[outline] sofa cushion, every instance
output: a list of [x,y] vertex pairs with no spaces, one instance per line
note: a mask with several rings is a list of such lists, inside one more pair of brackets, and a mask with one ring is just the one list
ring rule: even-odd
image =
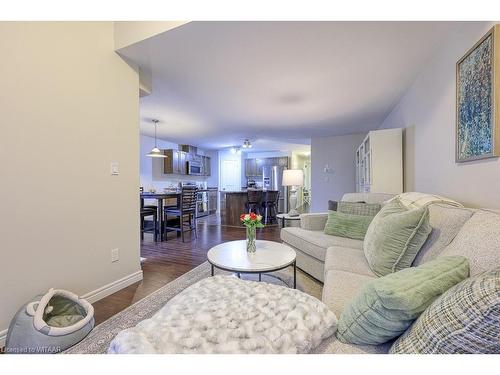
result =
[[355,214],[348,214],[337,211],[329,211],[327,222],[324,229],[324,233],[330,235],[354,239],[363,240],[367,230],[374,216],[370,216]]
[[339,317],[345,308],[364,285],[377,277],[368,276],[344,271],[333,270],[325,271],[325,277],[322,295],[322,301]]
[[451,243],[441,252],[440,256],[457,255],[464,256],[469,259],[471,276],[474,276],[480,273],[500,266],[500,213],[486,210],[477,210],[472,216],[464,225]]
[[349,272],[373,277],[377,277],[370,268],[363,251],[362,250],[342,247],[334,246],[327,249],[325,260],[325,267],[324,265],[325,272],[329,270],[335,270]]
[[356,202],[373,203],[379,203],[383,206],[386,202],[395,197],[395,194],[375,193],[345,193],[340,201]]
[[462,204],[448,198],[437,195],[425,193],[417,192],[407,192],[398,195],[393,199],[398,199],[405,207],[412,208],[418,208],[427,206],[434,203],[443,203],[454,206],[459,207],[463,207]]
[[374,216],[380,211],[381,207],[381,203],[370,203],[372,204],[361,202],[354,202],[340,201],[338,204],[338,209],[336,210],[345,214],[361,215],[368,216]]
[[429,222],[432,228],[431,233],[422,247],[414,261],[414,265],[419,265],[427,261],[434,259],[445,247],[449,245],[466,222],[475,212],[471,209],[457,207],[445,204],[431,204],[429,207]]
[[311,256],[324,262],[325,258],[326,249],[331,246],[340,246],[361,249],[363,242],[359,240],[352,239],[328,235],[321,231],[311,231],[296,227],[289,227],[281,229],[281,240],[290,245]]
[[500,267],[493,270],[465,280],[452,288],[436,299],[411,327],[395,342],[391,349],[391,353],[441,353],[445,354],[460,353],[500,353]]
[[468,277],[469,271],[467,258],[458,256],[453,257],[444,257],[428,262],[420,266],[408,268],[371,281],[364,286],[342,313],[338,322],[337,337],[341,342],[363,345],[379,345],[395,338],[402,334],[423,311],[440,295],[456,284]]
[[387,354],[392,346],[393,342],[389,342],[381,345],[358,345],[354,344],[344,343],[337,339],[335,334],[324,340],[317,348],[310,352],[312,354]]
[[423,207],[416,209],[407,209],[399,200],[395,199],[383,207],[370,224],[366,234],[363,247],[365,255],[370,266],[374,273],[380,276],[383,276],[411,266],[418,252],[426,240],[432,229],[429,224],[428,207]]

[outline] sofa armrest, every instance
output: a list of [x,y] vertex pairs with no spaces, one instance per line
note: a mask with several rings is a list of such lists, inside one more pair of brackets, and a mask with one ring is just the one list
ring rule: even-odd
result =
[[313,213],[309,214],[304,214],[300,215],[300,224],[302,229],[309,230],[324,230],[327,221],[328,215],[327,213]]

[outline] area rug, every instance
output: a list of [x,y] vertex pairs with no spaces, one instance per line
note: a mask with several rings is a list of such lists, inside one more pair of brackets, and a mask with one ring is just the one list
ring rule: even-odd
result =
[[[210,264],[206,262],[188,272],[117,314],[95,327],[91,333],[82,341],[63,353],[70,354],[103,354],[107,352],[110,343],[119,332],[123,330],[134,326],[141,321],[152,317],[166,302],[186,288],[202,279],[210,276]],[[298,289],[321,300],[322,284],[297,269],[297,289]],[[269,274],[262,275],[262,282],[266,282],[281,285],[285,284],[289,285],[293,285],[293,267]],[[241,278],[255,281],[259,277],[256,275],[246,275],[242,274]],[[229,274],[227,272],[216,270],[215,274]]]

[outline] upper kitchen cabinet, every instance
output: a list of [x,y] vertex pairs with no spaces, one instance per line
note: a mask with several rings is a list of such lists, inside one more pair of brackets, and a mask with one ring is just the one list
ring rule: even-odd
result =
[[279,157],[278,160],[278,165],[284,167],[288,168],[289,162],[289,158],[287,157]]
[[245,159],[245,175],[248,177],[253,177],[256,169],[255,164],[255,159]]
[[289,162],[287,157],[273,157],[269,158],[253,158],[245,159],[245,173],[246,177],[261,177],[263,173],[263,166],[281,166],[287,168]]
[[202,156],[202,161],[203,169],[202,167],[203,175],[206,176],[211,176],[211,158],[207,156]]
[[166,157],[164,160],[164,174],[187,174],[187,169],[186,165],[187,161],[187,153],[179,150],[174,150],[171,149],[167,150],[163,150]]
[[189,174],[188,171],[188,162],[195,162],[201,165],[202,176],[211,176],[211,161],[210,157],[206,156],[199,155],[192,153],[180,150],[173,149],[163,150],[166,157],[164,160],[164,174],[170,174],[185,175]]
[[245,174],[247,177],[251,177],[262,176],[262,168],[264,164],[265,159],[258,159],[253,158],[249,159],[245,159]]

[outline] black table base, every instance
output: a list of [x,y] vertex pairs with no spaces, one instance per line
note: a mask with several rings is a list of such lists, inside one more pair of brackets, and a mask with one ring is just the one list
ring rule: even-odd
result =
[[260,283],[262,280],[262,274],[267,274],[265,275],[281,280],[286,286],[290,287],[285,281],[278,277],[274,275],[269,274],[269,272],[273,272],[288,268],[290,265],[293,266],[293,289],[296,289],[296,260],[294,262],[283,267],[277,268],[270,271],[263,272],[255,271],[247,271],[243,272],[225,268],[219,266],[215,266],[215,265],[211,263],[211,276],[215,276],[214,275],[215,268],[228,272],[232,272],[236,274],[238,278],[241,278],[241,274],[258,274]]

